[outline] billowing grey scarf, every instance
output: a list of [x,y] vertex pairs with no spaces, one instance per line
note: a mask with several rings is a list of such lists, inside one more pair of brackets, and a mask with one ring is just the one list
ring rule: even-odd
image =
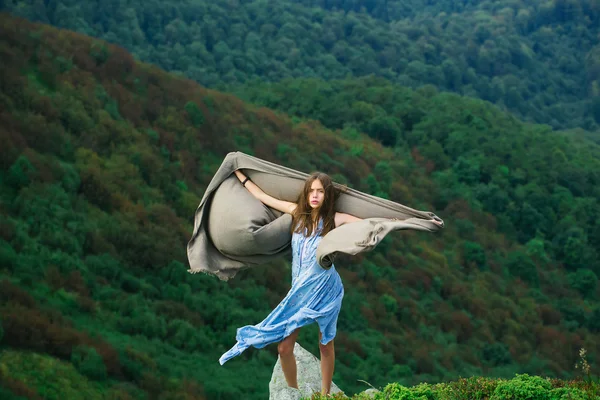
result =
[[[233,172],[239,168],[268,195],[295,203],[309,174],[304,173],[238,152],[232,152],[227,155],[211,181],[195,213],[194,230],[187,247],[191,273],[203,272],[214,275],[223,280],[228,280],[244,268],[265,263],[278,257],[290,254],[292,215],[281,213],[266,206],[243,187]],[[372,250],[391,230],[412,229],[433,232],[443,227],[432,220],[442,221],[434,213],[415,210],[394,202],[347,188],[341,195],[336,203],[336,211],[351,214],[364,220],[345,224],[327,233],[321,241],[317,250],[318,263],[324,268],[330,268],[336,253],[355,254]]]

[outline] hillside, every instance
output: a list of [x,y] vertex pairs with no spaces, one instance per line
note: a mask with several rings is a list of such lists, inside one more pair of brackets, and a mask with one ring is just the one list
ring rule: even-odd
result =
[[[437,209],[445,208],[449,201],[462,197],[471,207],[489,212],[499,221],[499,231],[523,244],[536,237],[545,239],[553,257],[568,266],[562,246],[568,214],[549,198],[565,189],[572,195],[590,202],[590,212],[595,215],[600,193],[597,186],[600,176],[596,171],[600,154],[597,146],[587,140],[587,132],[578,129],[554,133],[548,126],[523,124],[481,101],[439,93],[431,86],[414,91],[380,78],[369,77],[329,81],[314,79],[290,79],[274,84],[256,82],[238,89],[237,94],[252,103],[279,110],[302,118],[319,120],[327,128],[344,132],[362,132],[389,147],[411,149],[414,158],[419,160],[440,190],[434,202]],[[579,265],[600,272],[597,251],[600,247],[597,223],[579,225],[585,233],[587,245],[579,253]],[[524,214],[535,215],[536,224]]]
[[[186,273],[185,245],[190,235],[193,214],[205,187],[227,152],[238,150],[303,171],[321,169],[357,189],[384,196],[418,209],[433,209],[448,225],[441,235],[407,232],[390,235],[375,252],[338,262],[346,293],[338,327],[335,381],[349,394],[366,389],[358,378],[380,387],[392,381],[410,385],[476,375],[512,377],[515,372],[572,378],[580,347],[588,349],[592,366],[599,349],[600,313],[595,252],[599,240],[598,147],[573,132],[557,133],[543,126],[524,124],[484,102],[425,89],[398,91],[409,102],[421,105],[401,118],[406,126],[396,148],[387,148],[355,129],[332,130],[315,121],[291,117],[249,104],[135,60],[124,49],[72,32],[30,22],[4,14],[0,16],[0,141],[3,145],[0,170],[0,378],[4,390],[30,397],[61,398],[84,389],[90,398],[265,399],[276,354],[275,345],[260,351],[250,350],[221,368],[216,359],[233,344],[236,327],[261,320],[290,288],[289,259],[247,271],[230,282]],[[303,330],[298,341],[317,354],[316,329]],[[382,93],[364,88],[364,95],[377,96]]]
[[416,88],[429,83],[442,90],[487,100],[513,113],[523,120],[547,124],[555,128],[582,128],[597,132],[600,121],[600,48],[597,38],[600,33],[600,4],[593,0],[476,1],[372,0],[235,0],[224,2],[201,0],[172,1],[134,0],[123,6],[118,3],[92,0],[22,1],[8,0],[0,3],[0,8],[22,17],[91,35],[125,47],[137,58],[190,78],[206,86],[217,88],[242,84],[250,80],[277,81],[287,78],[303,78],[339,79],[372,75],[380,76],[404,86]]

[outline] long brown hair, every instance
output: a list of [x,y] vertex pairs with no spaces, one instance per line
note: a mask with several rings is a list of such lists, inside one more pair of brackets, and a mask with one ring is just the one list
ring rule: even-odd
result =
[[[332,180],[327,174],[320,172],[313,172],[306,180],[303,189],[297,199],[297,206],[292,214],[293,219],[292,228],[292,232],[300,233],[310,237],[317,228],[315,222],[322,218],[323,220],[323,228],[319,235],[323,236],[335,228],[335,203],[343,190],[342,188],[335,185]],[[309,204],[309,195],[312,184],[317,178],[324,187],[324,200],[320,207],[313,209]]]

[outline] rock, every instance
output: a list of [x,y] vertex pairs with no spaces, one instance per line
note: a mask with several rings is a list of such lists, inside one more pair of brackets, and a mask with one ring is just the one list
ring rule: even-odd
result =
[[270,390],[270,400],[300,400],[303,396],[302,392],[297,389],[289,387],[279,387],[275,392]]
[[[269,400],[298,400],[303,397],[310,397],[315,392],[321,393],[321,377],[320,360],[296,343],[294,349],[294,354],[296,358],[298,383],[299,389],[292,388],[288,386],[282,371],[279,358],[275,366],[269,386],[270,395]],[[335,393],[342,392],[332,381],[330,393]]]
[[378,392],[379,394],[380,392],[378,389],[370,388],[361,393],[361,395],[366,396],[369,398],[374,398]]

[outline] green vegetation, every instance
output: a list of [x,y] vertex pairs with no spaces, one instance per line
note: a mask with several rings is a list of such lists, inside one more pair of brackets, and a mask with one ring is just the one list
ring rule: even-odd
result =
[[[239,84],[250,80],[273,81],[297,77],[329,79],[377,75],[404,86],[416,88],[427,83],[444,90],[490,101],[526,120],[550,125],[555,128],[581,128],[597,131],[600,122],[600,47],[597,38],[600,33],[600,4],[594,0],[477,1],[467,0],[426,1],[422,0],[245,0],[222,2],[203,0],[172,1],[134,0],[119,6],[109,1],[56,0],[43,2],[35,0],[9,1],[0,2],[0,7],[14,14],[103,39],[125,47],[137,58],[190,78],[210,87]],[[106,56],[99,46],[93,53],[96,60]]]
[[[600,392],[600,382],[567,381],[543,378],[526,374],[518,374],[510,380],[475,377],[469,378],[462,378],[454,382],[442,383],[432,385],[423,383],[409,388],[396,383],[387,384],[382,390],[375,393],[371,396],[363,393],[350,397],[354,400],[465,400],[504,400],[508,399],[521,400],[589,400],[597,399]],[[309,398],[315,400],[336,399],[341,400],[350,398],[341,393],[328,397],[316,394]]]
[[[260,321],[290,289],[289,259],[245,271],[230,282],[187,273],[185,247],[192,229],[192,216],[201,196],[227,151],[241,150],[303,171],[323,170],[352,187],[384,196],[417,209],[432,209],[448,223],[439,236],[410,231],[391,235],[373,253],[337,261],[346,291],[336,339],[337,361],[334,381],[350,395],[365,390],[359,379],[396,391],[424,382],[433,385],[469,376],[513,378],[516,373],[572,380],[580,373],[573,370],[581,346],[589,350],[589,366],[597,366],[600,307],[598,250],[600,246],[600,146],[586,139],[580,130],[553,132],[548,126],[525,124],[484,101],[440,92],[429,86],[412,91],[375,78],[329,82],[310,81],[306,103],[293,103],[310,107],[296,117],[255,106],[136,61],[124,49],[75,33],[0,15],[0,144],[0,386],[16,398],[66,398],[68,393],[85,392],[91,398],[140,399],[265,399],[276,355],[276,346],[250,351],[221,367],[216,360],[234,341],[236,327]],[[318,353],[316,326],[300,333],[299,341],[314,354]],[[315,116],[328,100],[348,119],[348,125],[334,125],[335,114]],[[46,377],[49,371],[58,371],[58,381]],[[275,100],[272,106],[287,109],[283,102]]]
[[[286,80],[275,84],[257,84],[238,91],[240,96],[254,103],[310,119],[318,120],[330,129],[340,130],[343,136],[350,137],[356,132],[363,132],[386,145],[410,150],[413,160],[426,169],[438,192],[433,204],[435,209],[446,209],[452,202],[463,201],[476,210],[483,210],[493,215],[500,231],[512,240],[522,243],[527,248],[506,254],[503,262],[508,271],[536,287],[538,280],[536,269],[549,261],[548,254],[574,272],[569,277],[582,294],[595,292],[597,276],[600,272],[598,222],[593,222],[599,217],[600,179],[599,146],[592,145],[579,130],[556,133],[546,126],[524,124],[479,100],[463,98],[427,87],[415,91],[392,84],[380,77],[327,82],[311,79]],[[467,266],[484,270],[490,267],[485,250],[474,236],[465,236],[461,251]],[[389,165],[381,162],[374,170],[372,176],[377,181],[368,186],[370,191],[391,195]],[[571,199],[589,213],[591,225],[581,225],[560,204]],[[470,228],[462,225],[460,229],[466,235]],[[469,225],[468,220],[457,223]]]
[[366,391],[356,395],[349,397],[342,393],[326,396],[316,393],[307,400],[343,399],[362,400],[487,400],[504,400],[508,399],[521,400],[596,400],[600,394],[600,378],[591,376],[590,372],[591,368],[586,359],[587,350],[581,348],[579,354],[580,358],[575,367],[581,370],[584,376],[574,380],[566,380],[545,378],[523,374],[516,374],[512,379],[499,379],[480,377],[461,378],[451,382],[433,384],[421,383],[413,387],[406,387],[397,383],[389,383],[381,391],[374,388],[370,389],[372,393]]

